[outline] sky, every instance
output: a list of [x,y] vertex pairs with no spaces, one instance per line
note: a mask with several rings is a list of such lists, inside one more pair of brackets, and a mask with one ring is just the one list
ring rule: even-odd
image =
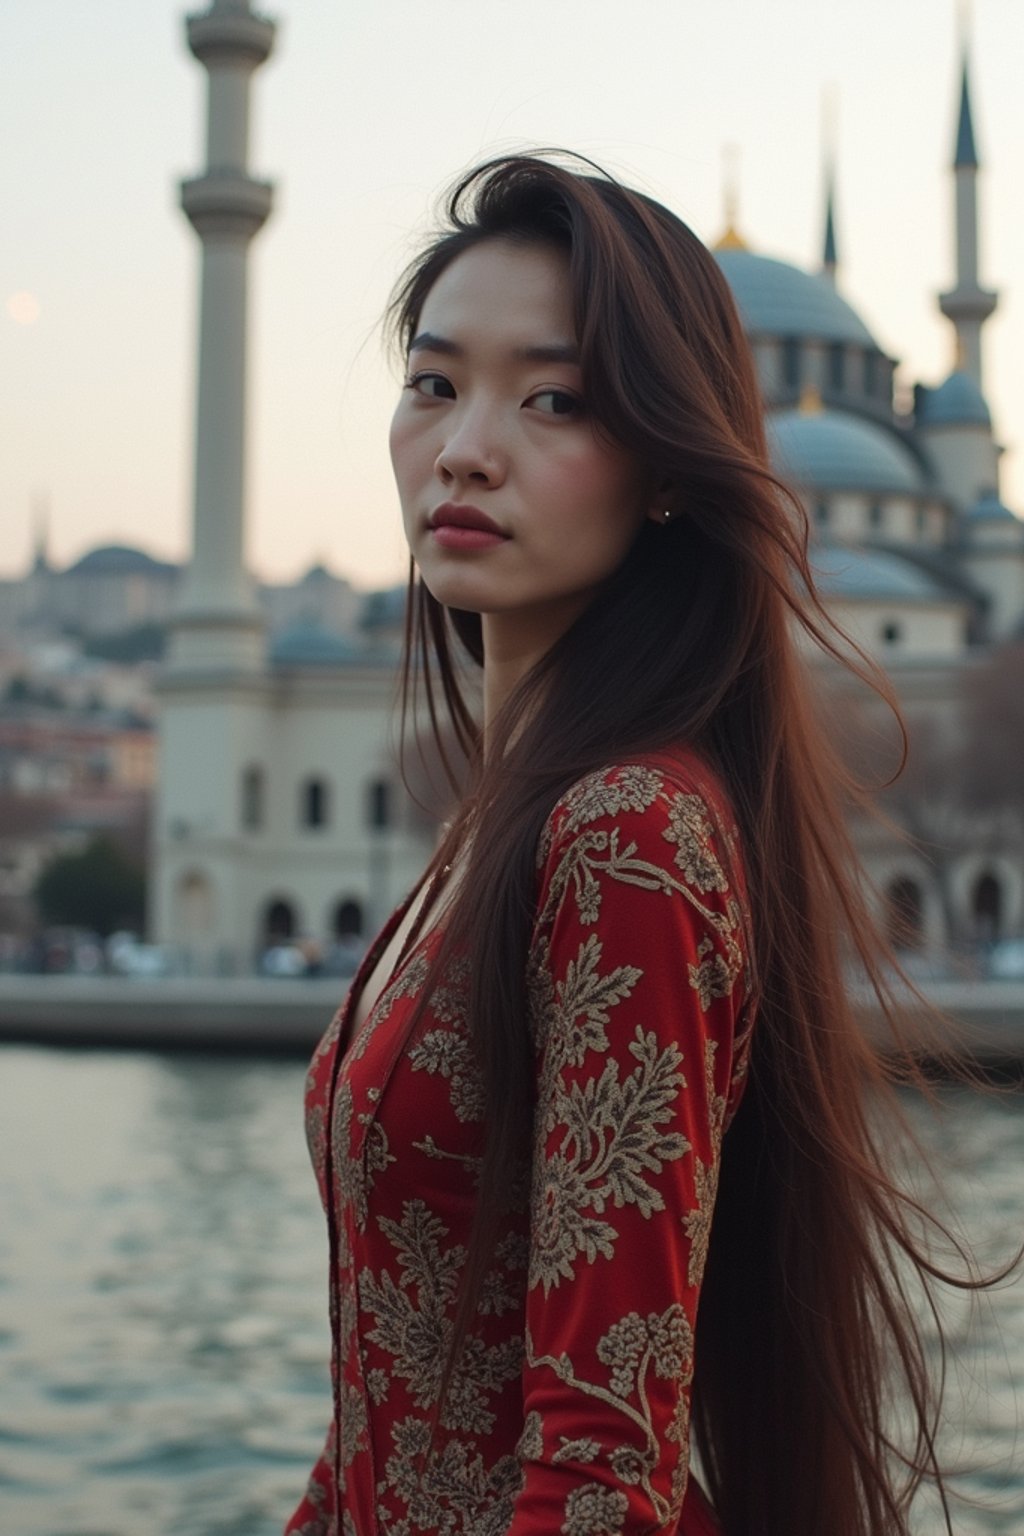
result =
[[[735,144],[742,232],[755,250],[815,269],[822,253],[822,98],[835,102],[840,288],[911,381],[938,382],[954,363],[953,336],[934,300],[953,280],[952,173],[963,6],[949,0],[436,0],[268,0],[262,9],[280,23],[275,56],[253,77],[253,172],[277,183],[275,214],[251,247],[248,563],[262,579],[292,580],[319,559],[363,587],[400,579],[406,563],[386,445],[398,376],[378,325],[392,282],[426,231],[441,193],[462,168],[501,151],[553,144],[580,151],[668,204],[710,242],[721,232],[725,147]],[[0,9],[0,55],[7,63],[0,102],[0,485],[0,575],[21,574],[30,558],[35,518],[45,512],[51,561],[63,566],[97,543],[129,543],[178,561],[190,550],[199,243],[177,206],[177,181],[204,169],[206,74],[184,46],[184,6],[161,0],[5,0]],[[1024,129],[1020,90],[1024,29],[1022,0],[974,0],[969,21],[974,122],[981,159],[982,280],[1002,297],[985,333],[986,390],[1003,444],[1003,499],[1024,511]]]

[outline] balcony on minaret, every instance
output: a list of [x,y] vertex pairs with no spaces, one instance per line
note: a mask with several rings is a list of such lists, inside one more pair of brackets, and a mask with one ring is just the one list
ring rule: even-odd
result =
[[939,306],[943,315],[954,321],[961,318],[978,322],[988,319],[997,307],[998,295],[993,291],[984,289],[978,285],[969,286],[959,281],[956,287],[939,295]]
[[201,238],[219,235],[247,239],[253,238],[266,221],[272,211],[274,187],[271,183],[254,179],[242,172],[227,168],[210,170],[206,174],[182,181],[180,187],[182,209]]
[[195,57],[208,68],[223,63],[254,69],[266,61],[273,49],[276,27],[274,21],[252,14],[244,0],[232,4],[217,0],[211,11],[187,16],[186,25],[188,44]]

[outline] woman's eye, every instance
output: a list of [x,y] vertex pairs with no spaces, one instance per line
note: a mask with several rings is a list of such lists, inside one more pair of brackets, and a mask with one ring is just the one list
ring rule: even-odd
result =
[[454,388],[448,379],[441,374],[424,371],[414,374],[406,380],[405,387],[427,398],[438,398],[451,399],[455,398]]
[[583,410],[583,402],[579,397],[567,391],[552,389],[539,391],[531,396],[528,403],[544,413],[559,416],[580,415]]

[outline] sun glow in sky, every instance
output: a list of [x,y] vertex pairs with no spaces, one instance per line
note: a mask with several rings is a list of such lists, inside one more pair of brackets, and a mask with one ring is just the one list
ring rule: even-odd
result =
[[[955,0],[601,0],[265,0],[280,29],[275,56],[253,79],[253,171],[278,183],[275,214],[252,248],[248,557],[261,576],[291,579],[318,558],[364,585],[400,578],[404,554],[385,441],[397,381],[377,326],[391,285],[446,184],[463,167],[499,151],[553,143],[582,151],[669,204],[710,242],[722,229],[722,146],[738,145],[739,223],[753,249],[813,268],[820,262],[822,218],[821,101],[826,88],[837,103],[839,285],[884,348],[902,359],[901,380],[938,382],[954,363],[953,336],[934,300],[953,281],[952,160],[958,85]],[[206,73],[186,52],[182,7],[168,0],[9,0],[0,10],[0,52],[14,61],[0,103],[0,133],[17,148],[0,170],[5,227],[0,246],[0,572],[21,573],[29,562],[34,502],[48,501],[51,558],[63,564],[98,542],[128,542],[177,560],[189,552],[198,243],[177,206],[176,182],[203,169]],[[985,335],[986,391],[1005,454],[1002,493],[1014,510],[1024,509],[1024,128],[1019,95],[1024,36],[1022,0],[975,0],[970,74],[981,160],[982,282],[1002,295]]]

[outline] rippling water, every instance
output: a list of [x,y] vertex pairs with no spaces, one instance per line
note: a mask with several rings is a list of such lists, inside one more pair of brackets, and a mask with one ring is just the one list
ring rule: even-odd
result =
[[[301,1130],[302,1063],[5,1048],[0,1059],[0,1533],[19,1536],[278,1536],[322,1443],[328,1409],[325,1234]],[[948,1443],[971,1468],[963,1486],[989,1506],[983,1514],[958,1507],[954,1523],[963,1536],[1019,1536],[1024,1530],[1024,1426],[1017,1430],[1013,1383],[1024,1381],[1024,1283],[1017,1281],[984,1304],[976,1319],[957,1306],[949,1314],[965,1357],[966,1429]],[[985,1101],[957,1091],[940,1137],[957,1150],[953,1191],[982,1243],[1024,1230],[1024,1095]],[[924,1508],[920,1527],[927,1536],[941,1528]]]

